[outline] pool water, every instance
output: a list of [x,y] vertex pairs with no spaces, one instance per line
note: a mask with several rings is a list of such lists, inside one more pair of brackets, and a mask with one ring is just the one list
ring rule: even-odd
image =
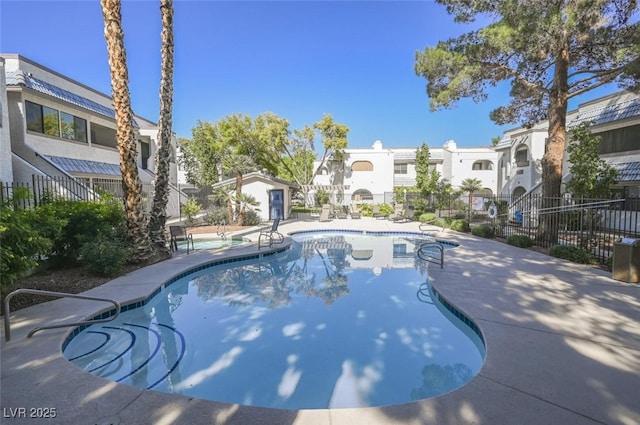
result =
[[293,235],[295,241],[292,249],[257,260],[223,264],[201,270],[172,283],[141,307],[123,312],[115,321],[87,327],[66,343],[63,354],[74,364],[92,373],[121,383],[199,398],[257,406],[290,409],[338,408],[397,404],[440,395],[462,386],[478,373],[483,362],[484,348],[480,335],[464,323],[463,316],[440,302],[428,280],[428,265],[414,254],[421,239],[402,235],[370,236],[359,234],[309,234]]
[[[235,236],[228,238],[194,238],[194,249],[214,249],[234,247],[243,245],[249,243],[250,239]],[[179,243],[179,248],[183,248],[186,249],[186,242]]]

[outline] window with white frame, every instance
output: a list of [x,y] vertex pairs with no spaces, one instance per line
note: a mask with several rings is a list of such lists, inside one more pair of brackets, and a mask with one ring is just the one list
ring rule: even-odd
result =
[[407,163],[394,163],[394,174],[407,174]]

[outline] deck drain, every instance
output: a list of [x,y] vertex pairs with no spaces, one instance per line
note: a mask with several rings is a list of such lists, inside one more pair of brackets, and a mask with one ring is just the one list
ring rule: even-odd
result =
[[97,421],[96,421],[94,425],[118,425],[120,424],[120,420],[119,416],[115,415],[114,416],[110,416],[102,418]]

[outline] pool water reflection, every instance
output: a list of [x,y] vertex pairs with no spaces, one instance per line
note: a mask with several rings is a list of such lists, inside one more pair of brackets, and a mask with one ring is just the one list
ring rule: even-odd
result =
[[73,363],[93,373],[122,383],[200,398],[249,405],[289,409],[337,408],[396,404],[443,394],[463,385],[479,372],[484,356],[484,347],[480,337],[438,301],[428,281],[427,264],[414,254],[421,237],[404,235],[368,236],[360,234],[309,234],[295,235],[293,249],[256,261],[217,265],[189,275],[171,284],[142,307],[124,312],[114,322],[88,327],[67,343],[63,353]]

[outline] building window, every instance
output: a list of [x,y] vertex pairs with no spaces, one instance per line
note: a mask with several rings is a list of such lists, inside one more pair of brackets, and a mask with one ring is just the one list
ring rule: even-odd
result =
[[481,160],[473,163],[472,168],[474,170],[492,170],[493,168],[493,164],[491,161],[485,160]]
[[27,130],[36,132],[56,137],[62,137],[67,139],[85,142],[87,141],[87,121],[68,113],[59,111],[59,110],[28,101],[25,101],[26,107],[26,112]]
[[394,163],[394,174],[407,174],[407,164],[405,163]]
[[150,156],[150,144],[145,142],[140,141],[141,151],[141,168],[145,170],[148,169],[148,160]]
[[598,151],[600,154],[617,153],[640,150],[640,124],[607,131],[595,134],[600,137],[601,139],[598,147]]
[[58,110],[51,108],[27,101],[26,102],[26,109],[27,129],[33,131],[52,136],[60,137],[59,115]]
[[351,164],[351,167],[352,171],[373,171],[373,165],[371,162],[367,161],[356,161]]
[[60,112],[61,123],[62,129],[62,137],[68,139],[78,141],[87,142],[87,122],[83,119],[70,114],[65,112]]
[[520,167],[529,165],[528,156],[528,149],[525,147],[520,147],[515,153],[515,159],[516,165]]

